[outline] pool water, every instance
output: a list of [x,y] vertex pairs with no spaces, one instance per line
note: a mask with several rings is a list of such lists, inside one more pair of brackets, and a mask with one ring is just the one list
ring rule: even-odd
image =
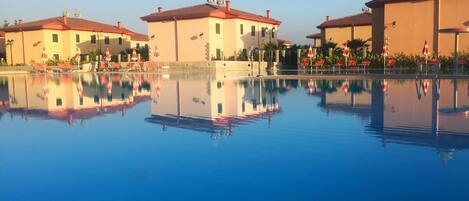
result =
[[214,75],[198,76],[171,74],[76,74],[70,75],[21,75],[0,77],[0,200],[8,201],[61,200],[130,200],[394,200],[469,200],[469,193],[469,80],[459,79],[400,80],[350,79],[331,77],[319,79],[277,79]]

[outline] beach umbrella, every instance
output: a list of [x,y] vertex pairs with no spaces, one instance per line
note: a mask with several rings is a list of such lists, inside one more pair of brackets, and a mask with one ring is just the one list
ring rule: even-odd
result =
[[43,48],[43,51],[41,56],[41,60],[44,62],[45,62],[49,59],[48,58],[47,52],[45,48]]
[[112,82],[110,82],[108,83],[106,89],[107,87],[107,91],[108,95],[112,95]]
[[312,46],[310,46],[308,50],[308,54],[307,52],[309,58],[313,58],[314,56],[314,54]]
[[343,55],[345,58],[345,66],[349,65],[348,64],[348,59],[350,55],[350,51],[348,46],[346,42],[344,45]]
[[158,60],[160,58],[160,54],[157,46],[155,46],[154,55],[155,60]]
[[350,55],[350,50],[347,44],[343,44],[345,45],[343,52],[343,56],[346,58],[348,58]]
[[387,57],[389,53],[389,48],[387,44],[386,43],[383,47],[382,51],[382,55],[383,57]]
[[105,56],[105,60],[109,62],[111,61],[111,55],[108,47],[106,50]]
[[77,88],[77,92],[80,98],[81,97],[83,96],[83,87],[80,83],[76,88]]
[[80,48],[76,48],[75,58],[77,61],[78,62],[82,61],[81,60],[81,52]]
[[308,83],[309,93],[311,96],[313,94],[315,86],[315,83],[313,81],[309,81]]
[[47,83],[43,88],[43,95],[45,100],[47,100],[49,97],[50,90],[48,86],[47,87]]
[[133,61],[137,61],[138,60],[138,56],[136,51],[135,48],[134,48],[132,52],[131,60]]
[[430,52],[428,43],[429,42],[425,41],[424,47],[422,51],[422,52],[425,57],[425,58],[427,62],[430,55]]
[[342,90],[344,91],[345,95],[347,95],[350,89],[350,85],[349,81],[345,81],[342,85]]

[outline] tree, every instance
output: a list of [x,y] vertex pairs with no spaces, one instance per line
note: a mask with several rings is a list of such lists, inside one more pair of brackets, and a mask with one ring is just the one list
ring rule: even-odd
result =
[[368,43],[367,45],[368,40],[365,41],[361,39],[353,39],[355,40],[347,41],[347,46],[350,48],[352,55],[357,55],[361,52],[359,51],[360,49],[362,54],[363,53],[364,47],[369,47]]
[[5,28],[9,26],[9,24],[8,20],[5,19],[3,24],[3,28]]

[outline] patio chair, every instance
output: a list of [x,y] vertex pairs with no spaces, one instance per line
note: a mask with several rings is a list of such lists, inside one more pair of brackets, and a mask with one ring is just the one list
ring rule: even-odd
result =
[[350,62],[349,60],[347,66],[350,67],[356,67],[357,65],[357,61],[355,59],[351,59]]
[[318,60],[314,62],[313,67],[318,68],[323,68],[325,63],[324,60]]
[[66,62],[58,64],[59,68],[59,70],[61,73],[66,72],[71,72],[72,70],[72,66],[70,62]]
[[337,63],[333,66],[336,67],[340,68],[344,66],[345,66],[345,62],[346,61],[341,60],[337,61]]
[[33,71],[36,73],[46,73],[48,69],[48,65],[44,63],[45,64],[40,63],[36,63],[34,62],[31,64],[33,68]]
[[395,68],[397,63],[396,60],[392,59],[389,59],[386,63],[386,68]]
[[111,72],[112,71],[116,71],[120,70],[122,66],[121,65],[120,63],[112,63],[109,68]]

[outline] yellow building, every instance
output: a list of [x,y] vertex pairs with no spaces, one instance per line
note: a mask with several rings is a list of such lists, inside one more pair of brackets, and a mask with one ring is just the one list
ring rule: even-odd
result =
[[7,110],[12,113],[24,113],[25,118],[40,118],[62,120],[72,123],[76,120],[84,120],[110,113],[120,112],[124,114],[126,110],[143,101],[150,100],[150,91],[149,87],[152,77],[137,77],[137,75],[124,78],[122,75],[75,74],[71,75],[50,76],[46,75],[20,76],[7,76]]
[[318,33],[314,34],[306,36],[307,39],[312,39],[313,41],[312,46],[315,47],[321,47],[321,33]]
[[372,29],[372,14],[365,12],[359,14],[336,19],[332,19],[328,16],[326,17],[326,21],[321,24],[317,28],[321,30],[321,44],[326,44],[327,42],[331,42],[335,43],[340,47],[348,41],[356,39],[360,39],[364,41],[370,40],[369,44],[371,45]]
[[[431,52],[449,56],[454,50],[454,35],[438,33],[440,29],[469,27],[469,14],[466,9],[469,8],[469,1],[465,0],[449,0],[445,1],[439,0],[423,0],[419,1],[405,0],[374,0],[366,4],[373,9],[373,44],[375,53],[379,53],[384,43],[385,39],[388,41],[391,53],[398,53],[413,54],[417,55],[421,54],[425,41],[428,41]],[[469,34],[462,34],[460,38],[460,51],[469,51]]]
[[5,32],[1,31],[0,32],[0,59],[3,58],[7,57],[6,56],[5,53],[6,55],[6,46],[5,41],[6,43],[5,38]]
[[29,64],[32,62],[40,62],[43,49],[47,51],[49,59],[67,60],[73,57],[76,53],[77,48],[80,48],[82,54],[86,54],[91,51],[98,50],[104,51],[109,48],[111,54],[118,54],[125,49],[147,44],[148,38],[141,34],[135,33],[123,27],[122,23],[118,22],[116,26],[104,24],[79,18],[73,18],[64,16],[51,18],[30,22],[22,22],[21,20],[16,24],[3,29],[6,40],[12,40],[13,44],[11,48],[13,57],[11,59],[10,48],[7,48],[7,59],[10,64]]
[[257,15],[231,8],[229,1],[220,1],[220,4],[209,3],[171,10],[165,11],[160,7],[157,12],[140,18],[148,23],[148,34],[151,39],[149,43],[151,48],[157,47],[159,51],[161,61],[206,61],[228,59],[255,48],[261,47],[266,43],[270,41],[277,41],[278,32],[278,28],[281,22],[272,18],[268,9],[265,16]]

